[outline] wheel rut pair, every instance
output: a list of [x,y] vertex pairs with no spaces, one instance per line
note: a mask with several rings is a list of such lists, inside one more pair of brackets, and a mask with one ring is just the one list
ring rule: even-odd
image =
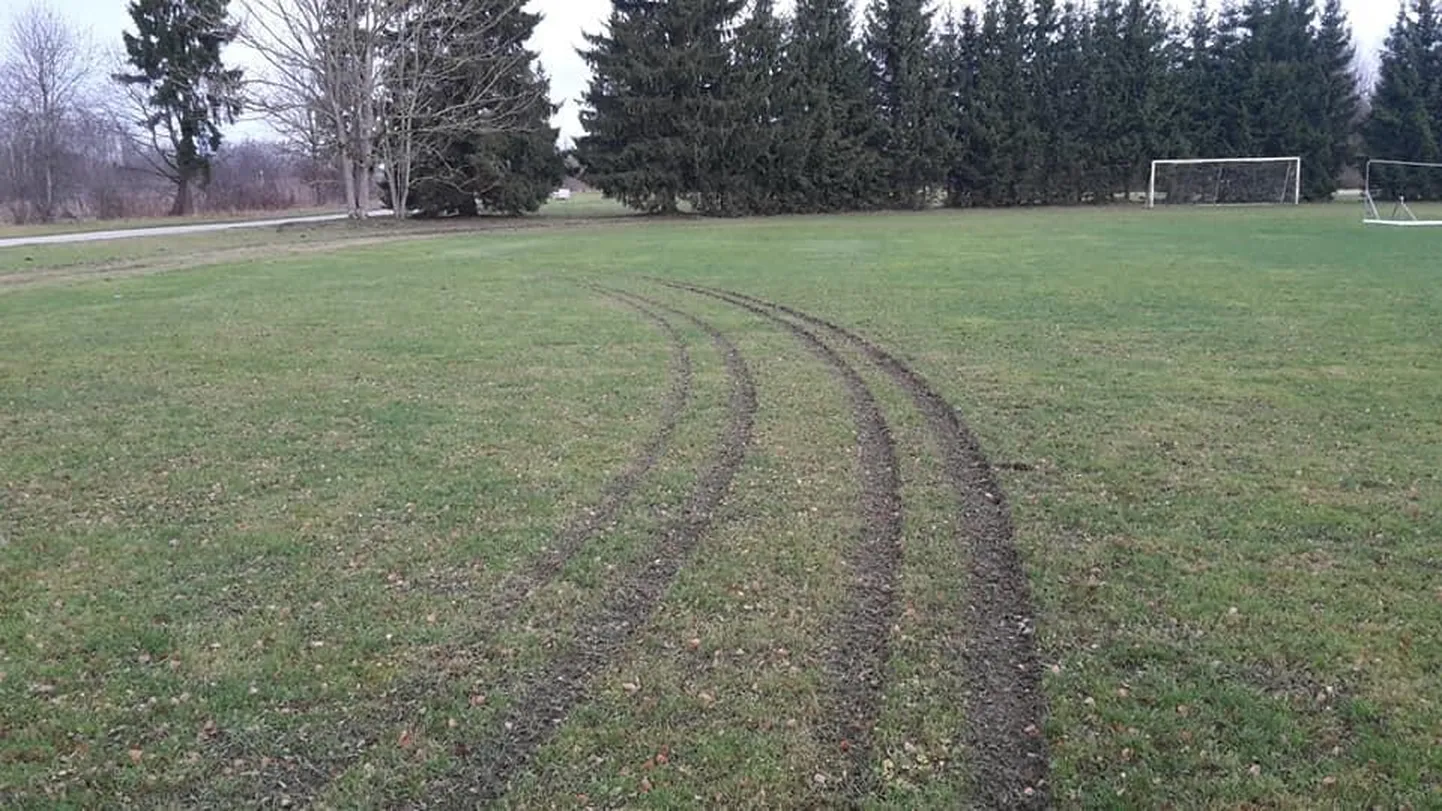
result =
[[[1025,571],[1013,544],[1009,511],[992,470],[976,440],[949,403],[903,361],[857,333],[805,312],[740,293],[657,279],[656,284],[742,309],[785,331],[827,367],[846,393],[856,426],[861,534],[843,556],[852,575],[846,607],[834,620],[828,642],[826,703],[830,721],[817,731],[829,746],[841,745],[847,755],[847,772],[835,799],[846,806],[878,795],[873,733],[882,713],[903,556],[903,502],[894,440],[872,389],[837,346],[850,346],[903,391],[924,419],[954,501],[953,535],[967,564],[967,607],[949,642],[962,678],[966,767],[972,804],[992,808],[1044,807],[1049,801],[1046,746],[1041,730],[1045,712]],[[466,771],[481,781],[471,799],[496,800],[586,695],[590,682],[649,620],[678,574],[709,531],[750,447],[758,401],[752,370],[735,343],[705,319],[635,293],[586,285],[656,324],[672,346],[671,384],[661,404],[657,430],[604,489],[598,504],[566,525],[553,548],[503,584],[487,615],[510,614],[533,589],[558,575],[568,560],[613,522],[664,451],[691,396],[692,363],[675,320],[686,320],[708,334],[724,360],[730,387],[725,424],[712,455],[704,464],[681,515],[658,530],[643,564],[622,574],[609,588],[600,608],[549,662],[508,691],[514,699],[486,739],[471,748]]]

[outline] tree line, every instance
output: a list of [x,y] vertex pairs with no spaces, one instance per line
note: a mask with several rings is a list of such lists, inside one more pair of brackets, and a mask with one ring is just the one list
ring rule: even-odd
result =
[[[1378,82],[1371,101],[1371,114],[1363,124],[1362,135],[1374,156],[1380,158],[1434,163],[1442,160],[1442,14],[1431,0],[1413,0],[1410,5],[1401,9],[1385,44],[1380,62]],[[1434,170],[1415,171],[1385,167],[1374,173],[1373,184],[1385,196],[1401,196],[1413,199],[1442,199],[1442,173]]]
[[241,36],[265,63],[251,82],[250,103],[291,140],[336,163],[352,215],[361,216],[370,206],[372,181],[379,175],[380,197],[397,215],[488,212],[515,214],[535,211],[561,182],[565,167],[549,120],[556,110],[549,100],[549,81],[528,44],[541,17],[525,10],[526,0],[245,0],[249,24]]
[[[20,10],[0,33],[0,218],[20,223],[158,216],[174,210],[177,191],[168,157],[139,123],[153,114],[137,105],[144,98],[137,89],[116,84],[111,75],[124,58],[112,56],[54,8],[36,5]],[[209,151],[206,183],[191,183],[190,206],[211,211],[253,211],[336,204],[341,198],[328,165],[276,142],[241,140]]]
[[[1157,0],[988,0],[942,17],[929,0],[796,0],[784,15],[773,0],[614,0],[605,30],[587,36],[583,55],[593,71],[581,112],[585,134],[570,157],[557,150],[548,80],[529,44],[539,19],[522,0],[239,0],[243,27],[225,0],[132,0],[122,62],[103,83],[119,101],[95,104],[94,60],[52,13],[21,13],[0,63],[0,196],[37,219],[54,218],[83,179],[106,176],[98,167],[146,170],[173,190],[172,213],[193,210],[195,188],[208,196],[227,126],[244,111],[262,115],[284,140],[293,167],[310,166],[329,176],[353,215],[362,216],[376,193],[399,213],[534,212],[562,179],[565,156],[607,195],[639,211],[737,215],[903,208],[1100,203],[1128,199],[1143,186],[1150,160],[1160,157],[1302,156],[1305,199],[1326,200],[1363,155],[1423,161],[1442,159],[1442,20],[1430,0],[1407,0],[1387,42],[1374,92],[1360,90],[1349,24],[1338,0],[1226,0],[1217,8],[1198,0],[1188,14],[1173,14]],[[228,45],[244,42],[261,60],[247,72],[224,63]]]
[[[131,30],[123,32],[110,58],[53,8],[37,4],[17,14],[0,44],[0,200],[16,222],[154,213],[154,198],[169,188],[171,215],[190,214],[201,199],[210,209],[303,203],[296,184],[310,185],[318,202],[341,199],[356,218],[371,210],[375,190],[398,214],[492,211],[511,214],[535,211],[563,179],[564,164],[550,120],[549,82],[527,45],[540,18],[524,11],[525,0],[242,0],[243,27],[226,0],[130,0]],[[277,144],[225,145],[225,131],[245,111],[261,115],[281,138]],[[261,64],[248,72],[226,63],[227,49],[242,42],[259,55]]]
[[1187,19],[1173,19],[1157,0],[1101,0],[1088,4],[1050,0],[991,0],[941,20],[927,0],[870,0],[858,34],[849,0],[800,0],[784,19],[769,0],[615,1],[606,33],[588,38],[587,59],[594,71],[578,151],[593,183],[628,205],[646,211],[676,211],[681,204],[717,215],[924,207],[940,200],[951,206],[1001,206],[1112,201],[1138,189],[1152,159],[1163,157],[1302,156],[1308,200],[1328,198],[1354,154],[1360,102],[1350,30],[1339,0],[1254,0],[1225,4],[1215,13],[1199,1]]

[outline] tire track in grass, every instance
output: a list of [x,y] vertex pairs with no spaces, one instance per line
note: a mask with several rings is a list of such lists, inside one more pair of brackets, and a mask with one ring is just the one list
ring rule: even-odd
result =
[[850,342],[907,393],[928,424],[956,498],[959,514],[956,538],[968,555],[970,588],[960,653],[964,681],[968,684],[963,735],[967,745],[972,797],[978,806],[994,808],[1044,807],[1049,805],[1048,756],[1042,728],[1047,710],[1034,638],[1034,623],[1025,568],[1014,545],[1010,512],[997,479],[976,438],[951,405],[921,374],[870,340],[832,322],[786,306],[739,293],[659,280],[669,285],[706,294],[728,295],[796,318]]
[[548,664],[516,687],[511,704],[499,720],[494,736],[472,748],[470,764],[480,774],[474,800],[488,803],[503,797],[510,779],[530,762],[537,750],[550,739],[575,705],[582,699],[592,679],[647,622],[674,579],[711,526],[716,513],[750,448],[757,405],[755,382],[745,358],[731,340],[711,324],[688,313],[634,296],[628,297],[686,319],[707,333],[721,354],[731,383],[727,419],[714,454],[702,471],[679,517],[669,524],[646,555],[646,563],[630,571],[608,593],[594,615],[578,627],[575,639]]
[[[518,608],[540,586],[557,576],[567,563],[595,537],[611,526],[665,451],[692,396],[694,372],[691,356],[684,335],[666,315],[645,302],[620,292],[598,289],[594,291],[622,304],[655,324],[665,335],[671,348],[670,383],[662,399],[656,428],[625,466],[607,481],[598,500],[583,512],[568,518],[552,546],[524,565],[524,570],[509,574],[490,594],[476,621],[482,628],[494,626]],[[299,774],[282,772],[279,765],[270,768],[255,781],[256,794],[246,797],[247,804],[263,803],[268,788],[273,784],[277,794],[312,802],[334,779],[332,772],[340,772],[358,762],[361,752],[376,745],[381,737],[375,736],[356,746],[350,755],[333,763],[331,770],[322,770],[303,757],[295,762],[306,771]],[[407,719],[403,711],[375,726],[391,726]],[[200,796],[191,791],[185,795],[187,804]],[[435,683],[420,686],[420,690],[434,690]]]
[[764,307],[725,295],[691,290],[756,314],[784,329],[828,366],[845,388],[851,403],[857,436],[857,457],[863,526],[860,541],[844,556],[852,577],[846,608],[833,631],[827,659],[831,688],[829,722],[823,728],[822,746],[830,752],[839,748],[846,753],[848,769],[841,789],[853,802],[873,795],[878,791],[873,760],[873,732],[880,718],[891,646],[890,633],[899,613],[896,592],[902,554],[902,505],[894,439],[872,392],[858,372],[837,352],[814,333]]
[[488,597],[486,607],[478,621],[481,626],[490,626],[515,611],[535,589],[557,576],[571,559],[601,532],[612,525],[643,479],[655,466],[677,428],[681,415],[691,399],[693,379],[693,364],[684,336],[665,315],[642,302],[608,291],[597,289],[599,293],[633,310],[654,323],[666,336],[671,348],[671,379],[669,387],[661,402],[660,416],[655,430],[623,468],[606,483],[598,501],[582,513],[570,518],[552,545],[518,571],[508,576]]

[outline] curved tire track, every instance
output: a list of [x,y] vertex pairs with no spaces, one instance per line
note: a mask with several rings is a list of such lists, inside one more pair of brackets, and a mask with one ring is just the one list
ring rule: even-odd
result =
[[967,684],[964,736],[968,749],[972,796],[978,806],[994,808],[1046,807],[1049,803],[1047,747],[1041,731],[1046,712],[1026,574],[1020,557],[1012,542],[1013,529],[1008,506],[991,467],[976,438],[959,417],[955,408],[919,373],[865,337],[829,321],[780,304],[739,293],[659,280],[662,284],[703,294],[729,296],[788,315],[849,341],[908,393],[926,420],[941,455],[945,472],[955,491],[960,519],[956,536],[970,558],[968,607],[961,653],[963,676]]
[[492,802],[502,797],[512,776],[526,766],[584,695],[593,676],[618,654],[626,642],[647,622],[674,579],[712,525],[716,511],[727,494],[751,443],[758,398],[749,366],[737,347],[714,326],[692,315],[636,296],[626,297],[686,319],[707,333],[720,351],[731,383],[727,420],[714,455],[702,471],[678,519],[669,524],[645,557],[649,562],[630,571],[609,591],[596,613],[577,630],[576,639],[541,670],[531,675],[513,691],[514,700],[499,720],[494,737],[474,747],[471,765],[479,771],[480,784],[473,798],[478,802]]
[[604,486],[599,501],[583,513],[572,517],[560,532],[554,544],[522,569],[509,576],[490,596],[480,622],[484,625],[510,614],[538,587],[556,576],[575,555],[600,532],[611,525],[634,493],[643,478],[652,470],[668,444],[691,397],[693,378],[692,360],[683,335],[666,316],[643,303],[607,290],[595,289],[598,293],[620,303],[653,322],[666,336],[671,348],[671,383],[662,400],[658,426],[633,458]]
[[[553,546],[504,579],[488,597],[477,618],[478,626],[491,626],[517,609],[537,588],[556,576],[572,558],[596,536],[612,524],[631,499],[639,485],[663,454],[692,396],[693,364],[684,335],[665,315],[646,303],[619,291],[592,288],[598,293],[622,304],[654,323],[666,336],[671,348],[670,384],[662,399],[657,427],[624,467],[607,481],[597,502],[582,513],[570,517],[559,533]],[[335,774],[355,764],[362,750],[375,745],[379,739],[374,738],[356,747],[353,756],[336,762],[330,770],[323,771],[304,759],[298,761],[307,770],[298,777],[294,774],[278,774],[257,780],[257,793],[247,799],[262,804],[266,797],[261,786],[271,780],[279,787],[276,791],[313,802],[332,781]],[[433,680],[419,689],[437,689]],[[195,801],[195,794],[188,794],[185,802]],[[387,717],[387,724],[401,719]]]
[[844,556],[852,577],[848,605],[832,635],[827,665],[833,688],[829,717],[835,720],[824,729],[823,746],[832,750],[838,747],[847,753],[848,769],[841,789],[854,800],[876,793],[872,734],[881,714],[891,644],[890,633],[899,611],[896,595],[902,552],[902,502],[894,439],[872,392],[858,372],[838,353],[814,333],[764,307],[727,295],[694,291],[758,315],[784,329],[829,367],[849,395],[857,436],[857,456],[863,525],[860,542]]

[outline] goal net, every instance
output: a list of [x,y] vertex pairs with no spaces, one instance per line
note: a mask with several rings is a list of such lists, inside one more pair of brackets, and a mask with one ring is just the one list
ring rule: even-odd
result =
[[1442,163],[1433,163],[1381,160],[1370,160],[1366,168],[1363,200],[1365,209],[1364,222],[1371,225],[1406,226],[1442,226]]
[[1186,159],[1153,161],[1147,204],[1149,208],[1161,205],[1229,205],[1300,204],[1301,159],[1297,157],[1270,158]]

